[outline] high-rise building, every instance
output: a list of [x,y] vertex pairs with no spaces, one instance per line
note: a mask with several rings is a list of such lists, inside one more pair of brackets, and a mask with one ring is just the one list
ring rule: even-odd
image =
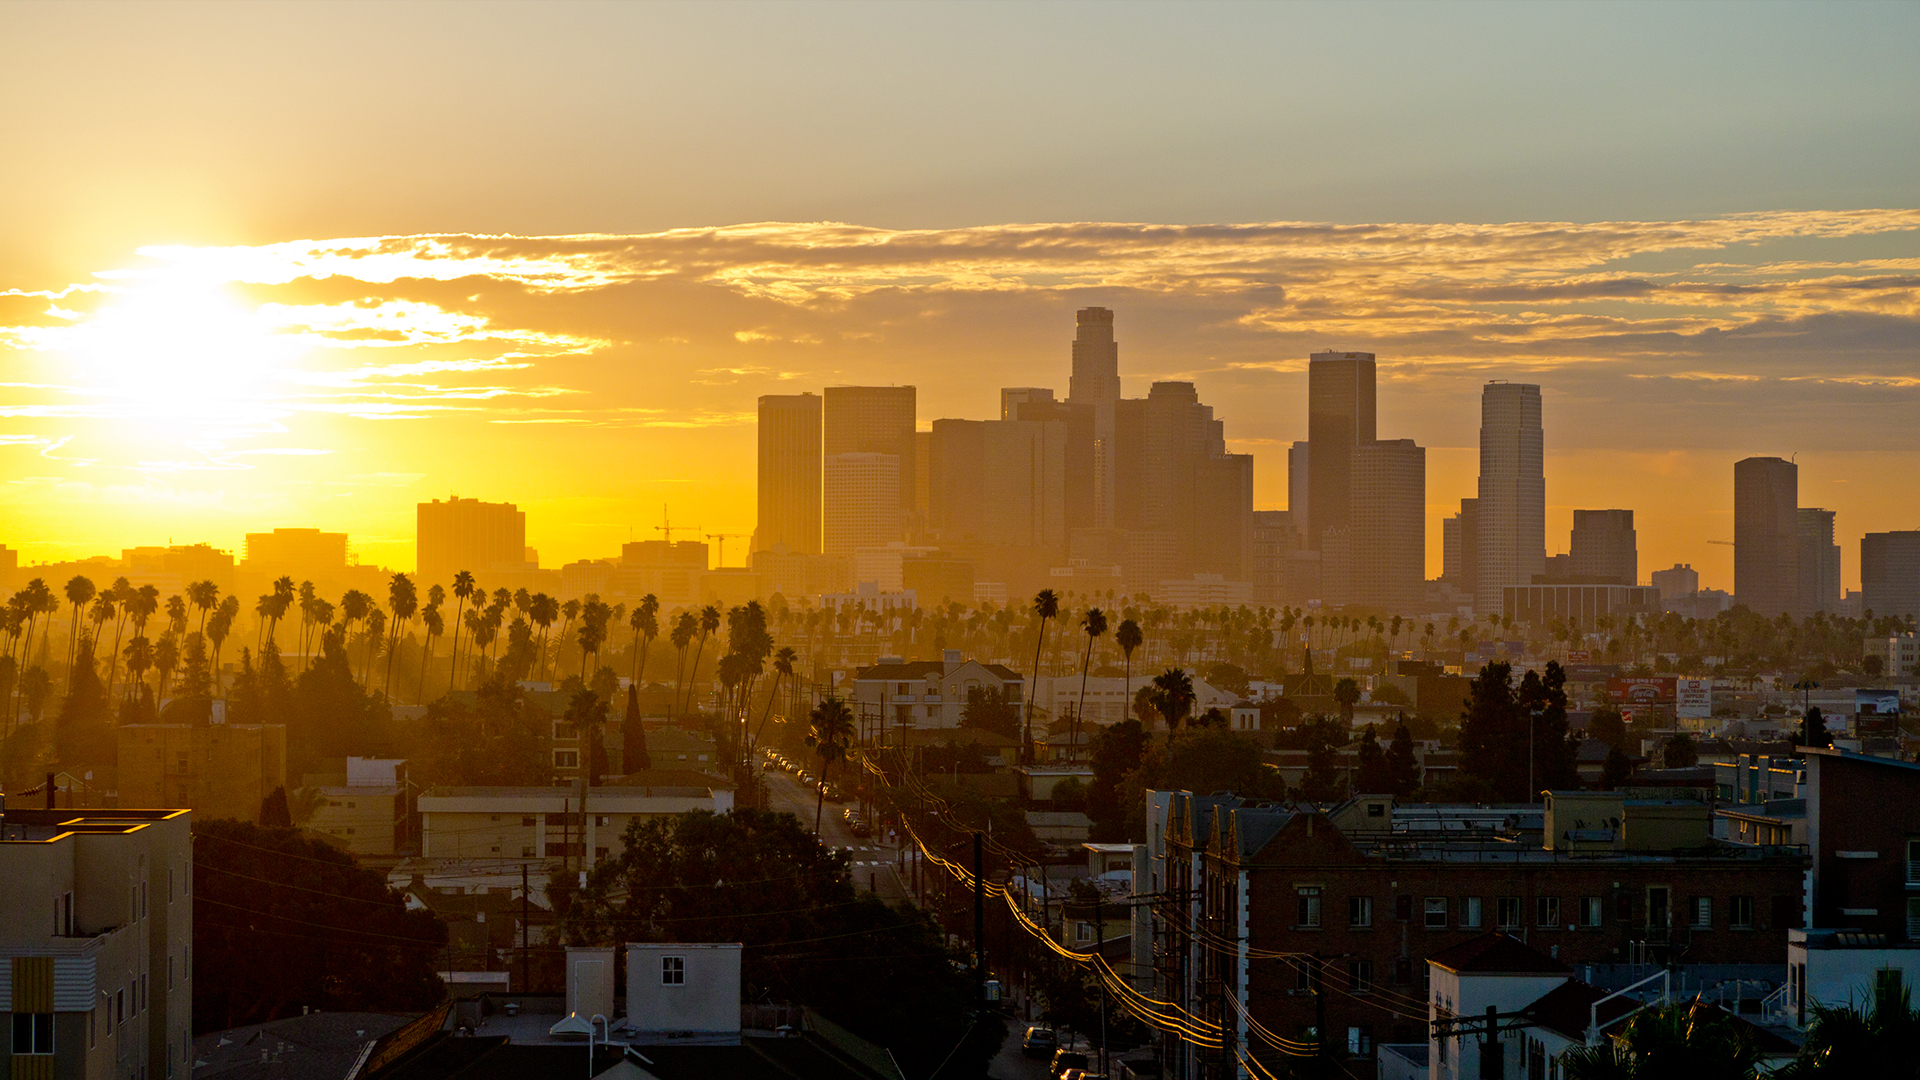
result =
[[1573,527],[1570,540],[1569,569],[1572,580],[1577,583],[1637,585],[1637,539],[1632,510],[1578,510],[1573,511]]
[[1684,599],[1696,595],[1699,590],[1699,574],[1688,564],[1676,564],[1671,569],[1652,572],[1651,576],[1652,584],[1659,589],[1662,600]]
[[1797,495],[1797,464],[1777,457],[1753,457],[1735,463],[1735,601],[1768,618],[1784,613],[1798,614],[1799,598]]
[[[916,389],[912,386],[890,387],[839,386],[825,388],[823,407],[823,446],[825,458],[823,508],[823,548],[829,554],[850,554],[852,549],[836,550],[834,537],[881,535],[880,544],[904,540],[919,502],[917,491]],[[873,470],[882,464],[871,459],[876,455],[892,459],[896,474],[890,485],[895,494],[896,512],[890,525],[863,517],[857,522],[836,522],[836,508],[860,507],[863,516],[869,491],[836,493],[833,488],[836,475],[870,486]],[[832,458],[856,455],[863,459],[835,469]]]
[[1835,511],[1816,508],[1798,508],[1796,512],[1796,542],[1798,614],[1834,613],[1841,599],[1841,551],[1834,538]]
[[899,494],[901,470],[897,455],[872,453],[839,453],[825,457],[824,510],[825,525],[823,543],[825,554],[850,556],[863,548],[883,547],[902,540],[902,523]]
[[310,578],[344,570],[347,564],[347,534],[323,532],[316,528],[276,528],[270,533],[246,533],[241,568],[254,573],[304,575]]
[[1864,610],[1872,612],[1875,617],[1895,616],[1910,619],[1920,618],[1920,531],[1910,530],[1864,534],[1861,544],[1862,602]]
[[1078,311],[1076,336],[1072,346],[1072,366],[1067,403],[1092,408],[1094,431],[1094,512],[1097,528],[1127,527],[1116,521],[1116,404],[1122,396],[1118,367],[1118,349],[1114,334],[1114,313],[1107,308],[1089,307]]
[[1309,548],[1319,548],[1319,535],[1329,528],[1343,528],[1351,524],[1351,462],[1356,448],[1377,438],[1376,405],[1376,366],[1374,354],[1355,352],[1323,352],[1310,355],[1308,400],[1309,486],[1306,536]]
[[1349,602],[1395,614],[1419,612],[1425,584],[1425,450],[1408,439],[1365,442],[1354,449],[1351,466],[1348,590]]
[[1038,397],[1014,403],[1013,415],[1002,419],[1032,422],[1056,423],[1063,426],[1064,448],[1064,510],[1067,532],[1096,528],[1098,469],[1097,407],[1089,405],[1060,402]]
[[1027,387],[1001,388],[1000,395],[1000,420],[1014,420],[1021,419],[1020,408],[1029,403],[1053,403],[1055,399],[1053,390],[1049,388]]
[[822,425],[822,398],[807,392],[799,395],[764,395],[758,399],[758,518],[753,543],[755,550],[770,550],[781,543],[796,553],[817,554],[821,551]]
[[1483,388],[1477,511],[1477,557],[1475,569],[1475,609],[1482,613],[1502,612],[1506,587],[1532,584],[1535,576],[1545,569],[1545,496],[1541,397],[1538,385],[1495,381]]
[[1456,538],[1446,550],[1452,554],[1444,565],[1443,575],[1453,587],[1468,597],[1476,597],[1479,551],[1478,498],[1462,498],[1458,512],[1447,521]]
[[1292,595],[1289,577],[1290,561],[1299,548],[1298,534],[1294,528],[1291,511],[1253,511],[1253,537],[1251,563],[1251,575],[1256,603],[1265,606],[1289,606],[1303,602],[1311,597]]
[[452,498],[417,504],[416,537],[417,578],[423,589],[427,583],[450,582],[455,574],[464,570],[479,575],[531,569],[527,561],[526,514],[511,503],[489,503],[474,499]]
[[946,548],[967,552],[981,541],[981,509],[984,498],[985,446],[986,421],[942,418],[934,421],[930,432],[928,526],[930,536]]
[[1066,486],[1067,424],[1026,420],[989,421],[983,424],[983,456],[982,541],[985,548],[1030,552],[1048,566],[1063,561],[1066,543]]
[[1287,465],[1288,505],[1293,527],[1303,540],[1311,517],[1310,443],[1304,439],[1289,444]]

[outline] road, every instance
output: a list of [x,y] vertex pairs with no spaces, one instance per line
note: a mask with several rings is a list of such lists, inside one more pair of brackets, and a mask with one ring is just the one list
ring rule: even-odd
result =
[[[899,851],[880,836],[864,839],[855,836],[841,815],[848,804],[838,804],[828,801],[820,814],[821,840],[829,847],[848,852],[850,876],[857,886],[871,889],[890,902],[905,899],[907,891],[898,872]],[[789,773],[769,769],[761,774],[767,783],[771,810],[793,813],[809,831],[815,820],[817,794]]]

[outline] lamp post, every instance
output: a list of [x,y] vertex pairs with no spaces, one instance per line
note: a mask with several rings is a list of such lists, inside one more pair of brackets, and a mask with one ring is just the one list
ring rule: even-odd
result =
[[1543,711],[1537,703],[1530,711],[1528,729],[1528,745],[1529,749],[1528,764],[1528,800],[1530,805],[1535,799],[1537,794],[1535,784],[1535,729]]

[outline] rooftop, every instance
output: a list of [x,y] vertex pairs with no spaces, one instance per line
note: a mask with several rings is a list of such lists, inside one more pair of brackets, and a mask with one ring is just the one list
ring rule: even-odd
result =
[[1493,931],[1433,954],[1428,958],[1429,963],[1459,974],[1570,974],[1571,970],[1567,965],[1503,933]]

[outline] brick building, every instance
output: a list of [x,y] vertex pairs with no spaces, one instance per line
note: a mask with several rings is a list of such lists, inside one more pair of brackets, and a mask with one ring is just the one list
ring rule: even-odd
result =
[[1164,856],[1154,868],[1166,881],[1150,927],[1157,994],[1228,1029],[1229,1050],[1210,1053],[1169,1045],[1168,1060],[1176,1077],[1234,1075],[1233,1044],[1265,1055],[1265,1043],[1246,1041],[1247,1023],[1227,997],[1237,997],[1253,1020],[1284,1038],[1310,1042],[1310,1031],[1323,1022],[1336,1052],[1370,1059],[1375,1041],[1405,1042],[1424,1034],[1429,956],[1495,929],[1503,931],[1563,962],[1784,963],[1787,928],[1799,924],[1801,879],[1808,860],[1801,848],[1734,845],[1712,839],[1707,806],[1673,800],[1627,800],[1611,793],[1553,793],[1544,809],[1490,817],[1482,810],[1462,811],[1454,827],[1407,829],[1387,798],[1358,798],[1329,811],[1171,792],[1165,814]]

